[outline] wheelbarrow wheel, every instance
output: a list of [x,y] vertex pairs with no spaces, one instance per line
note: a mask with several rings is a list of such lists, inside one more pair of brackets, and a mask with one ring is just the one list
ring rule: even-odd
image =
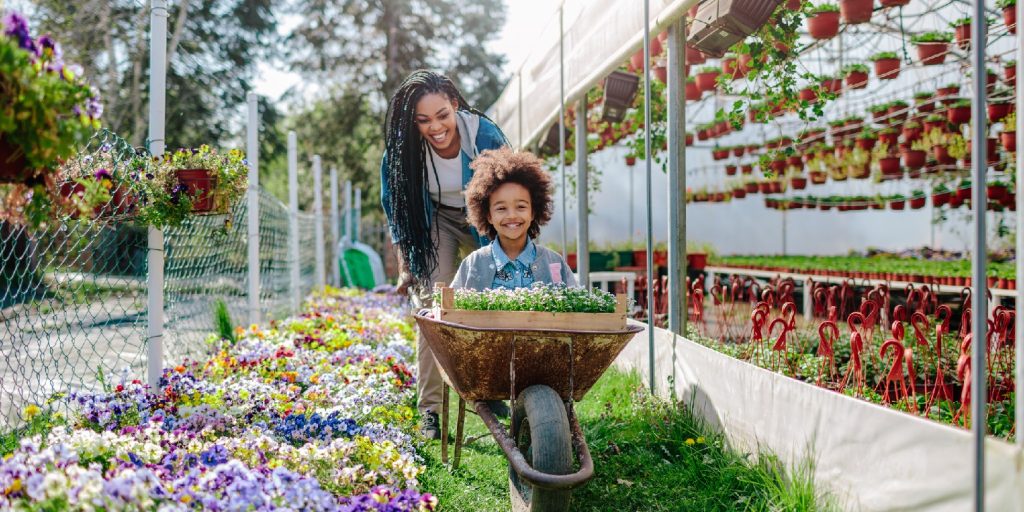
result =
[[[565,404],[554,390],[547,386],[535,385],[520,392],[512,418],[512,436],[519,450],[534,469],[549,474],[569,474],[572,470],[573,458],[570,428]],[[536,488],[524,481],[510,467],[509,474],[512,509],[516,512],[560,512],[568,510],[572,490],[553,490]]]

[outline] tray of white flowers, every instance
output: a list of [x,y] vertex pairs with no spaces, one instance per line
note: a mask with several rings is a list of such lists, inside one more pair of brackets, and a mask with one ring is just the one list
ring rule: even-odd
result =
[[[415,316],[418,326],[436,358],[446,381],[442,414],[442,459],[447,461],[448,403],[447,385],[453,387],[460,397],[453,466],[458,466],[462,444],[465,402],[469,400],[500,446],[510,463],[510,491],[514,511],[567,511],[572,489],[586,483],[593,475],[593,462],[574,413],[573,402],[581,400],[631,339],[644,329],[626,322],[627,297],[558,285],[509,290],[455,290],[440,287],[435,294],[436,309],[424,309]],[[487,401],[512,399],[511,431],[497,419]]]

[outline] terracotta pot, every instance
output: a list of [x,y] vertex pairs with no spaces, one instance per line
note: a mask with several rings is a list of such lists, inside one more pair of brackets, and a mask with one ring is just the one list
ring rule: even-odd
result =
[[927,197],[924,196],[912,198],[908,201],[910,208],[915,210],[923,208],[926,204],[927,200]]
[[1015,86],[1016,66],[1004,66],[1004,81],[1011,87]]
[[858,24],[867,22],[871,19],[873,4],[873,0],[840,0],[839,5],[843,22],[847,24]]
[[747,175],[749,175],[753,173],[753,165],[751,164],[743,164],[740,169],[742,174]]
[[826,79],[822,81],[822,87],[826,90],[832,93],[837,95],[842,93],[842,79]]
[[725,166],[725,171],[728,176],[733,176],[737,174],[738,169],[736,165],[731,165],[731,164]]
[[874,68],[876,76],[880,79],[885,80],[891,80],[896,78],[899,76],[901,63],[898,58],[894,58],[890,59],[881,59],[874,61]]
[[851,89],[862,89],[867,87],[868,83],[868,75],[866,72],[858,71],[852,71],[846,75],[846,84]]
[[955,38],[958,47],[962,49],[966,49],[970,47],[971,33],[971,27],[972,25],[969,21],[968,23],[956,26],[954,30]]
[[710,130],[706,129],[702,129],[697,132],[697,139],[701,141],[705,141],[709,139],[710,137]]
[[1000,121],[1013,111],[1013,104],[1009,102],[1005,102],[1003,103],[989,103],[987,106],[987,111],[989,122],[996,122]]
[[794,168],[802,170],[804,166],[802,158],[798,156],[791,156],[787,158],[787,165]]
[[902,170],[900,166],[900,157],[896,156],[889,156],[878,159],[880,170],[884,176],[892,178],[893,177],[897,178],[902,176]]
[[633,166],[636,164],[637,158],[634,156],[627,156],[626,155],[625,160],[627,166]]
[[837,35],[839,28],[839,24],[840,12],[821,12],[807,18],[807,28],[812,38],[820,40],[833,38]]
[[971,199],[972,191],[973,187],[965,187],[957,189],[956,194],[957,200],[961,201],[965,201]]
[[685,142],[686,146],[690,146],[693,145],[694,141],[694,134],[690,133],[687,133],[685,137]]
[[212,192],[216,185],[216,176],[212,174],[212,171],[207,169],[177,169],[175,174],[179,184],[185,187],[185,193],[189,196],[194,198],[192,202],[192,213],[206,213],[212,211],[215,206],[214,196]]
[[757,193],[760,189],[759,183],[747,183],[744,185],[746,193]]
[[807,184],[807,178],[794,176],[790,178],[790,184],[794,190],[802,190],[806,188]]
[[893,105],[887,110],[888,116],[888,124],[897,124],[901,123],[907,119],[908,115],[908,108],[900,105]]
[[986,195],[988,199],[995,201],[1002,201],[1006,198],[1008,194],[1008,190],[1005,186],[1001,185],[988,185],[986,188]]
[[688,64],[697,65],[704,64],[706,61],[706,56],[699,50],[688,45],[686,48],[687,53],[686,60]]
[[950,199],[952,194],[949,192],[942,192],[933,194],[932,195],[932,204],[936,207],[940,207],[948,203]]
[[696,101],[701,99],[702,92],[695,82],[687,82],[685,89],[685,94],[686,100],[691,101]]
[[947,121],[944,120],[940,121],[924,121],[924,133],[929,133],[934,130],[938,129],[941,132],[945,132],[948,130]]
[[927,43],[917,43],[917,50],[919,59],[923,65],[937,65],[942,64],[945,60],[949,50],[949,43],[937,42],[929,42]]
[[955,97],[959,94],[960,88],[959,86],[950,86],[946,87],[942,87],[937,89],[937,94],[938,98],[943,99],[947,99],[951,97]]
[[768,194],[772,192],[772,186],[770,182],[763,181],[757,183],[758,191],[761,193]]
[[915,107],[917,112],[922,114],[929,113],[933,112],[935,109],[935,105],[933,101],[927,100],[928,101],[923,101],[916,103]]
[[655,78],[664,84],[667,84],[667,66],[655,66],[653,69],[653,73],[655,76]]
[[911,150],[902,151],[902,161],[904,166],[911,169],[920,169],[926,164],[927,153],[922,150]]
[[956,159],[950,156],[948,150],[945,146],[933,146],[933,155],[935,159],[939,164],[944,165],[952,165],[956,163]]
[[878,139],[858,138],[856,142],[857,147],[866,151],[870,151],[875,145]]
[[952,107],[947,110],[947,118],[949,122],[958,125],[970,122],[971,118],[971,106],[958,106],[956,107]]
[[786,160],[781,159],[771,161],[770,166],[773,172],[777,174],[781,174],[785,170],[786,166]]
[[817,100],[817,93],[813,88],[807,87],[799,91],[799,98],[801,101],[814,102]]
[[887,145],[891,148],[895,148],[898,143],[899,133],[895,132],[884,132],[879,134],[879,142]]
[[787,10],[794,11],[799,11],[802,4],[802,0],[788,0],[784,3]]
[[902,135],[905,142],[909,143],[918,140],[921,136],[924,129],[920,126],[915,127],[904,127],[902,130]]
[[880,5],[884,8],[896,7],[903,6],[909,4],[910,0],[879,0]]
[[905,206],[905,200],[894,200],[889,202],[890,209],[893,210],[904,210]]
[[810,173],[810,179],[813,184],[824,184],[827,180],[827,173],[820,171],[815,171]]
[[732,190],[732,194],[734,198],[738,199],[742,199],[746,196],[746,192],[744,188],[736,188]]
[[1003,13],[1004,23],[1008,29],[1011,34],[1016,34],[1016,6],[1010,6],[1003,9]]
[[718,70],[711,72],[704,72],[698,73],[695,80],[698,88],[703,92],[707,92],[714,91],[717,87],[717,78],[720,73]]
[[1003,147],[1006,151],[1012,152],[1016,151],[1016,131],[1005,131],[1000,134],[1000,140]]
[[630,61],[630,67],[634,70],[643,70],[644,66],[644,58],[643,49],[641,48],[635,53],[631,56]]

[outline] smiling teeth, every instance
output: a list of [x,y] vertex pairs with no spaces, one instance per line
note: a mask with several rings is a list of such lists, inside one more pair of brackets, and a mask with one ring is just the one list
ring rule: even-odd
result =
[[445,132],[438,135],[433,136],[433,138],[434,140],[439,142],[444,140],[446,133],[447,132]]

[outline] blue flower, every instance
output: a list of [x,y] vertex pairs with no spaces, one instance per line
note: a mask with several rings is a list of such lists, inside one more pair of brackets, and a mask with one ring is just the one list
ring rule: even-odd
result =
[[229,454],[226,448],[220,445],[214,445],[200,454],[200,459],[203,464],[209,467],[216,466],[228,462]]
[[27,20],[22,16],[15,12],[11,12],[3,21],[5,29],[3,34],[14,39],[18,42],[19,47],[37,56],[39,53],[38,49],[29,32]]

